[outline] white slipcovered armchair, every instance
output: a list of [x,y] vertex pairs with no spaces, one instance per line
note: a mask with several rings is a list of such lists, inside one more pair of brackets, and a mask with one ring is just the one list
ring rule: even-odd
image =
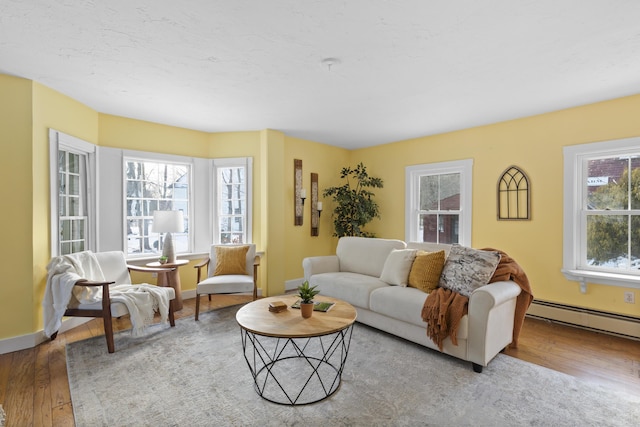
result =
[[[256,254],[256,247],[254,243],[244,245],[212,245],[209,257],[193,267],[197,269],[196,305],[195,314],[195,321],[199,320],[200,295],[208,295],[210,301],[212,294],[252,293],[254,301],[257,297],[257,270],[260,258]],[[201,270],[207,268],[205,276]]]

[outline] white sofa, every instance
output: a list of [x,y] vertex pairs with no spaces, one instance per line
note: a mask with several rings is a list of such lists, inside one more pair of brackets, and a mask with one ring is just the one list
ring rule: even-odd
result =
[[[311,286],[316,286],[321,294],[345,300],[357,309],[357,321],[414,342],[439,351],[438,346],[426,335],[426,325],[421,316],[423,306],[428,294],[416,288],[390,285],[380,279],[386,259],[393,249],[415,248],[430,251],[444,250],[448,255],[451,245],[420,243],[406,243],[399,240],[353,237],[342,237],[337,244],[336,255],[309,257],[303,260],[304,276]],[[444,342],[442,352],[472,363],[474,371],[479,372],[501,351],[512,341],[516,300],[522,289],[512,281],[501,281],[486,285],[474,290],[469,299],[468,314],[463,317],[458,330],[458,344],[454,345],[448,337]]]

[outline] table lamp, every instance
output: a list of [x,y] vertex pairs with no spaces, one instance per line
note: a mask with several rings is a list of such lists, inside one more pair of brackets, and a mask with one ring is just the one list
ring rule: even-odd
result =
[[166,233],[162,248],[162,256],[167,258],[167,263],[176,263],[176,255],[171,233],[179,232],[180,233],[184,231],[183,211],[169,210],[167,211],[154,211],[153,218],[152,232],[161,233]]

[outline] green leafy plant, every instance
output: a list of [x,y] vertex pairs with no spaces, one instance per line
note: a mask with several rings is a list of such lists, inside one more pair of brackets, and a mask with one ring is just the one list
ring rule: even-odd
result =
[[[628,218],[624,215],[594,215],[588,217],[587,226],[587,259],[592,261],[596,265],[604,265],[613,262],[620,257],[626,257],[630,246],[632,257],[639,252],[640,240],[640,229],[634,225],[633,218],[630,227]],[[629,197],[631,197],[630,206],[640,206],[640,169],[633,169],[630,177],[628,168],[626,168],[618,180],[614,180],[590,193],[588,197],[588,205],[595,210],[605,210],[625,209],[629,204]]]
[[321,291],[315,290],[316,286],[310,287],[308,281],[304,281],[298,288],[298,294],[300,298],[302,303],[312,303],[314,297]]
[[375,218],[380,218],[378,205],[373,199],[374,193],[368,188],[383,188],[383,179],[369,176],[362,161],[355,168],[345,167],[341,169],[341,178],[346,179],[346,183],[341,186],[329,187],[322,192],[325,197],[332,197],[336,205],[332,215],[334,220],[334,236],[340,237],[345,236],[376,237],[373,233],[365,232],[362,228]]

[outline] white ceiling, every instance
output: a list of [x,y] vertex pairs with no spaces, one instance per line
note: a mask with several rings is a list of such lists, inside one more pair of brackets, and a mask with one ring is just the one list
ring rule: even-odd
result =
[[[101,112],[209,132],[276,129],[288,135],[348,148],[357,148],[492,123],[618,97],[640,93],[640,1],[634,0],[243,0],[0,0],[0,72],[35,80]],[[329,67],[321,60],[336,57],[339,62]]]

